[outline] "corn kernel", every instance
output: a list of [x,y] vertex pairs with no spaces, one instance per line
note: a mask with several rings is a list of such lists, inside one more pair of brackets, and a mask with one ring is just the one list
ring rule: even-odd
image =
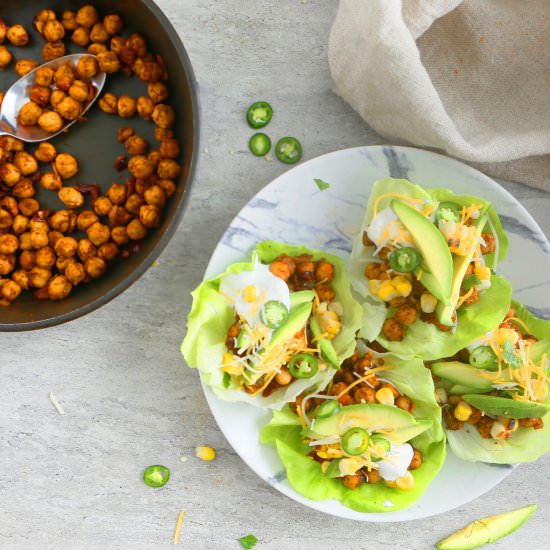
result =
[[383,280],[378,290],[377,294],[382,300],[386,301],[390,301],[398,295],[391,280]]
[[257,290],[256,286],[252,285],[249,285],[244,288],[243,295],[244,300],[249,303],[253,303],[257,301]]
[[472,409],[470,405],[464,401],[460,401],[456,407],[454,411],[454,415],[456,419],[463,422],[469,420],[472,414]]
[[195,450],[196,454],[196,456],[202,460],[207,461],[211,461],[215,459],[216,457],[216,452],[213,448],[205,446],[197,446]]
[[491,279],[491,271],[489,267],[480,265],[480,266],[475,267],[474,272],[474,273],[479,279],[483,281],[485,280],[486,281]]
[[375,396],[378,402],[387,405],[394,405],[395,398],[391,389],[387,387],[383,387],[376,392]]
[[397,488],[403,490],[410,490],[415,487],[415,483],[414,478],[410,472],[407,472],[407,474],[393,481],[385,481],[386,485],[391,488]]
[[328,339],[332,339],[340,332],[341,328],[341,324],[338,316],[335,312],[331,311],[323,311],[319,316],[319,322],[322,334],[325,334]]
[[437,304],[437,300],[431,293],[425,292],[421,295],[420,302],[421,310],[425,313],[432,313],[435,311]]
[[498,335],[497,340],[498,344],[502,346],[508,341],[513,345],[515,345],[519,339],[518,333],[514,329],[503,328],[498,331]]
[[408,296],[412,291],[412,285],[410,281],[405,277],[401,276],[397,276],[392,282],[394,287],[399,294],[404,297]]
[[234,362],[234,358],[232,354],[228,352],[227,352],[223,354],[222,365],[229,365],[233,363]]

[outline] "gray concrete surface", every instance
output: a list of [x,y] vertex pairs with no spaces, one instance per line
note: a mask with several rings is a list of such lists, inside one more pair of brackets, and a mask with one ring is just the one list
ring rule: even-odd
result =
[[[256,159],[247,153],[248,128],[243,122],[243,110],[251,101],[265,97],[278,111],[269,133],[297,135],[305,146],[305,160],[342,147],[383,143],[344,102],[332,93],[326,58],[328,33],[338,3],[334,0],[158,0],[187,46],[200,83],[203,113],[201,162],[190,206],[180,228],[156,265],[118,299],[84,318],[56,328],[25,334],[0,334],[0,549],[47,549],[170,548],[178,511],[186,510],[179,547],[187,549],[239,549],[237,538],[252,532],[261,540],[257,548],[269,550],[376,549],[423,549],[471,520],[534,502],[539,503],[539,511],[522,530],[492,546],[496,549],[547,549],[550,519],[550,455],[535,464],[522,466],[491,492],[458,510],[410,524],[360,524],[323,515],[291,501],[260,480],[229,447],[210,414],[200,388],[197,373],[185,368],[179,350],[192,289],[200,280],[212,251],[230,220],[255,192],[285,170],[284,164]],[[521,185],[502,182],[530,211],[549,235],[550,196]],[[162,490],[149,489],[140,479],[143,468],[152,463],[164,463],[172,469],[172,481]],[[205,443],[217,448],[218,458],[210,464],[194,459],[194,446]],[[59,416],[47,398],[53,391],[67,412]]]

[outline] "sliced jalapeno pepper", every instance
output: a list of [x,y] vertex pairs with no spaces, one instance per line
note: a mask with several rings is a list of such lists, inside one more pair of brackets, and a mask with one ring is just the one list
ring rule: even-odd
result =
[[380,435],[373,435],[370,439],[371,443],[377,448],[371,455],[371,459],[376,462],[384,458],[391,448],[391,444],[389,440],[384,437]]
[[316,414],[316,418],[325,418],[330,417],[334,415],[339,411],[341,407],[337,399],[330,399],[332,400],[327,400],[322,403],[317,409]]
[[305,354],[298,354],[293,357],[288,364],[288,368],[291,374],[294,378],[305,379],[313,377],[318,371],[319,367],[317,358],[312,355],[303,353]]
[[461,220],[461,206],[456,203],[452,202],[441,202],[438,207],[435,216],[436,224],[440,221],[448,222],[449,221],[453,221],[457,222]]
[[410,247],[398,248],[390,254],[389,259],[390,268],[395,271],[404,273],[408,273],[414,271],[420,265],[422,258],[420,254],[416,249]]
[[275,146],[275,154],[280,161],[287,164],[293,164],[299,161],[302,156],[302,147],[300,143],[296,138],[287,136],[280,139]]
[[273,110],[270,104],[264,101],[259,101],[254,103],[247,109],[247,121],[250,127],[256,129],[261,128],[265,126],[269,123],[272,118],[273,114]]
[[151,487],[161,487],[165,485],[168,481],[170,476],[170,472],[168,468],[164,466],[160,465],[153,465],[146,468],[143,475],[143,479],[145,484]]
[[471,366],[476,368],[494,371],[498,370],[498,359],[496,355],[490,346],[485,345],[475,348],[470,354],[469,361]]
[[264,156],[268,153],[271,148],[271,140],[266,134],[262,133],[256,133],[251,136],[249,143],[249,148],[252,153],[256,156]]
[[367,450],[369,443],[369,435],[367,431],[362,428],[356,427],[358,428],[352,428],[348,430],[342,435],[341,442],[342,448],[344,452],[350,455],[355,456],[363,454]]
[[281,326],[288,317],[289,312],[285,304],[276,300],[272,300],[265,303],[261,309],[260,314],[260,318],[263,324],[270,328],[275,329]]
[[246,330],[241,330],[236,339],[236,348],[240,350],[241,349],[250,347],[250,346],[252,342],[251,338],[249,334]]

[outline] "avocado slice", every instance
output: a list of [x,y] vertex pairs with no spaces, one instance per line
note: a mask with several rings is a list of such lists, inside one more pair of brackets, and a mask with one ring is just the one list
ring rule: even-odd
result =
[[467,403],[491,415],[502,416],[518,419],[525,418],[538,418],[543,416],[548,412],[549,407],[542,403],[527,401],[521,401],[509,398],[485,395],[465,394],[462,397]]
[[468,385],[454,384],[447,390],[448,394],[454,395],[475,394],[481,394],[486,393],[487,390],[466,386]]
[[311,314],[312,308],[312,302],[302,302],[290,310],[289,314],[283,325],[282,325],[273,332],[269,345],[269,347],[290,339],[305,326]]
[[302,303],[308,302],[312,302],[314,298],[315,294],[313,290],[301,290],[303,291],[291,292],[290,295],[290,310],[295,307]]
[[[477,389],[482,393],[494,390],[491,380],[483,376],[493,376],[494,378],[495,373],[484,369],[477,369],[463,363],[456,361],[448,361],[446,362],[436,362],[431,365],[432,373],[455,384],[472,388],[476,390],[470,393],[478,393]],[[505,378],[506,374],[502,372],[502,377]]]
[[[323,338],[314,340],[316,344],[318,344],[321,352],[321,356],[328,362],[336,369],[340,369],[340,363],[338,359],[337,353],[332,343],[329,339]],[[316,338],[321,334],[321,329],[317,320],[314,316],[310,322],[310,328],[313,335]]]
[[446,538],[438,542],[436,546],[438,550],[473,550],[482,546],[488,543],[494,542],[505,536],[509,535],[523,525],[534,513],[537,509],[537,505],[533,504],[512,511],[484,518],[473,522]]
[[[455,312],[457,303],[460,297],[460,291],[466,272],[475,252],[475,247],[468,256],[461,256],[455,255],[453,259],[453,268],[454,274],[452,280],[452,286],[450,294],[450,303],[446,305],[441,303],[437,305],[436,313],[440,322],[445,325],[452,326],[455,324],[452,319]],[[482,215],[473,226],[476,230],[476,239],[481,236],[482,230],[486,223],[487,219],[487,215]]]
[[[450,299],[453,276],[453,263],[451,253],[444,237],[435,225],[418,211],[402,202],[395,200],[391,203],[392,208],[406,228],[411,234],[415,245],[422,255],[424,262],[429,269],[429,273],[423,273],[420,280],[425,287],[443,304],[450,304]],[[418,276],[419,271],[415,274]]]
[[422,419],[418,420],[409,413],[397,407],[380,404],[359,404],[343,407],[340,412],[330,417],[316,419],[312,425],[304,429],[303,436],[316,439],[333,435],[341,435],[351,427],[359,427],[381,433],[394,445],[400,445],[412,439],[432,426],[432,421]]

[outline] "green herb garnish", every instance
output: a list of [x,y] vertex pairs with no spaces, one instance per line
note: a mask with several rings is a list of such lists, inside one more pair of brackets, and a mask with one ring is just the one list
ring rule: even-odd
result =
[[504,350],[502,355],[502,359],[513,369],[517,369],[521,368],[521,360],[514,352],[514,347],[509,340],[506,340],[504,346]]
[[473,274],[465,275],[462,285],[463,290],[468,290],[475,286],[479,285],[482,282],[477,275]]
[[248,550],[252,548],[257,545],[258,539],[254,535],[250,534],[248,535],[243,537],[239,539],[238,540],[242,547],[246,550]]
[[225,389],[228,389],[231,383],[231,376],[228,372],[224,372],[223,377],[223,385]]
[[328,189],[330,186],[330,184],[319,178],[314,178],[314,181],[319,189],[320,190],[322,191]]

